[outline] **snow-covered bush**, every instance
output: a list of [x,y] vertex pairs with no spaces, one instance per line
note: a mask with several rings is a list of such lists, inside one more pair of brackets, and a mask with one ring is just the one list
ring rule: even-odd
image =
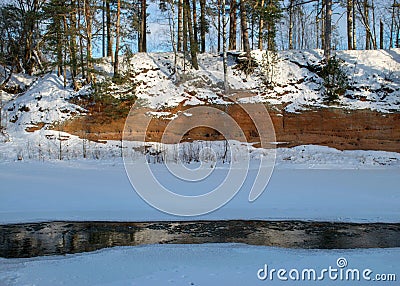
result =
[[329,102],[333,102],[338,99],[340,95],[343,95],[348,88],[349,84],[348,81],[348,77],[346,72],[343,67],[343,60],[333,55],[328,61],[322,68],[323,69],[319,72],[319,76],[324,79],[324,92],[325,100]]

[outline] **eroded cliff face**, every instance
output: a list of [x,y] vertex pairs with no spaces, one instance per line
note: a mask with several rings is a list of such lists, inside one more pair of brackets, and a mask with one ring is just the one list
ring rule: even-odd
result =
[[[368,110],[349,110],[337,108],[323,108],[294,113],[285,112],[283,107],[271,106],[266,106],[274,127],[276,140],[279,146],[288,147],[306,144],[324,145],[342,150],[351,150],[355,149],[368,150],[378,150],[400,152],[400,113],[384,113]],[[125,122],[125,118],[106,121],[99,121],[92,117],[85,116],[66,123],[62,129],[67,132],[93,140],[120,140],[123,134]],[[218,112],[225,112],[236,121],[245,135],[248,142],[259,142],[258,132],[252,120],[246,112],[240,105],[233,104],[231,105],[214,105],[210,106]],[[153,116],[146,130],[146,141],[160,142],[166,127],[174,121],[171,117],[157,117]],[[217,131],[207,127],[200,126],[192,129],[182,136],[182,141],[203,140],[221,140],[225,138]],[[215,126],[215,120],[220,120],[215,113],[205,112],[201,116],[203,125]],[[194,107],[181,105],[168,111],[172,115],[187,111]],[[182,130],[177,122],[176,123],[175,129]],[[195,116],[189,119],[196,121]]]

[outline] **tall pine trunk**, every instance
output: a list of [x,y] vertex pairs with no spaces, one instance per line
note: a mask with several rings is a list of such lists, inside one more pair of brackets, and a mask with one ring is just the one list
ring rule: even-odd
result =
[[117,0],[117,10],[116,29],[116,43],[114,59],[114,78],[118,78],[120,76],[119,73],[119,54],[120,36],[120,16],[121,4],[121,0]]
[[368,0],[364,0],[364,18],[366,35],[365,42],[365,49],[368,50],[371,48],[371,44],[370,46],[371,40],[371,32],[369,28],[369,5]]
[[182,23],[183,24],[182,31],[182,49],[186,57],[188,50],[188,32],[187,15],[187,11],[185,2],[182,0],[182,18],[183,16]]
[[332,29],[331,25],[332,9],[332,0],[325,0],[325,38],[324,55],[327,62],[328,62],[331,56],[331,41]]
[[259,29],[258,44],[258,48],[259,50],[263,50],[263,38],[264,20],[264,0],[261,0],[260,5],[261,11],[260,9],[259,22]]
[[241,29],[243,46],[243,50],[247,53],[249,54],[250,52],[250,48],[248,31],[247,22],[247,18],[246,5],[245,0],[240,0],[240,4],[241,20]]
[[140,20],[139,42],[138,49],[139,52],[146,52],[147,50],[147,14],[146,9],[147,11],[147,5],[146,0],[141,0]]
[[226,4],[225,0],[222,0],[222,20],[223,28],[222,26],[223,32],[222,30],[223,48],[223,62],[224,82],[224,93],[227,94],[229,93],[229,88],[227,74],[227,49],[226,30],[226,12],[225,8]]
[[356,0],[352,0],[352,8],[353,18],[352,16],[353,22],[352,21],[353,26],[352,28],[353,34],[352,32],[353,39],[352,37],[353,44],[352,42],[352,47],[355,51],[357,49],[356,34],[356,16],[355,1],[358,1]]
[[[198,47],[198,36],[197,19],[197,2],[196,0],[192,0],[192,4],[193,26],[193,34],[195,43],[197,46]],[[198,48],[196,49],[198,50]]]
[[113,57],[112,52],[112,40],[111,21],[111,16],[110,1],[112,0],[106,0],[106,24],[107,38],[106,43],[107,41],[107,57]]
[[180,52],[184,49],[182,48],[183,44],[183,0],[179,0],[178,3],[178,32],[177,47],[177,51]]
[[384,26],[382,20],[380,20],[380,49],[383,49],[384,47]]
[[201,47],[201,53],[204,53],[206,49],[206,31],[207,27],[205,13],[206,15],[206,0],[200,0],[200,29]]
[[231,0],[230,3],[230,16],[229,14],[230,19],[229,40],[229,50],[236,50],[236,46],[237,26],[237,0]]
[[[76,33],[77,35],[76,27],[76,16],[75,11],[76,9],[75,0],[71,0],[71,5],[72,13],[70,13],[70,30],[69,28],[70,34],[70,40],[69,38],[70,44],[70,50],[71,56],[70,54],[71,66],[71,71],[73,79],[75,79],[77,75],[77,63],[76,52],[77,54],[76,47]],[[77,88],[75,85],[75,81],[73,81],[75,90]]]
[[218,16],[217,17],[217,46],[218,54],[221,50],[221,0],[218,0],[217,3]]
[[184,10],[186,10],[185,16],[186,16],[187,29],[189,33],[190,49],[191,57],[191,61],[193,68],[197,70],[199,69],[197,57],[197,46],[194,37],[193,25],[192,20],[190,8],[190,4],[189,0],[184,0]]
[[289,30],[288,34],[289,42],[289,48],[290,50],[293,49],[293,0],[290,0],[289,5]]
[[84,11],[85,15],[86,31],[86,39],[87,43],[86,50],[86,74],[87,72],[86,78],[86,82],[91,84],[92,80],[92,72],[93,68],[92,55],[92,15],[90,3],[90,0],[84,0]]

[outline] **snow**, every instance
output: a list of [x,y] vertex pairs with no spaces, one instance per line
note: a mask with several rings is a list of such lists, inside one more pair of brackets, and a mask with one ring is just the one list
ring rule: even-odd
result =
[[62,80],[54,74],[48,74],[33,83],[26,92],[5,104],[4,109],[6,112],[5,118],[9,121],[2,126],[5,126],[10,134],[23,131],[28,127],[32,127],[39,123],[53,124],[57,122],[61,123],[67,119],[84,111],[83,108],[68,102],[71,96],[72,90],[68,88],[64,89]]
[[[204,244],[202,245],[151,245],[135,247],[119,247],[81,254],[23,259],[0,259],[0,284],[5,285],[118,285],[315,285],[392,285],[397,282],[367,281],[362,278],[362,272],[366,269],[373,271],[369,276],[374,280],[377,274],[395,274],[398,282],[400,270],[398,262],[400,255],[400,249],[318,250],[283,249],[279,248],[238,244]],[[346,259],[348,264],[342,270],[355,269],[360,270],[361,276],[360,281],[346,280],[345,275],[334,280],[329,279],[327,272],[322,281],[310,281],[306,278],[302,281],[279,281],[276,272],[271,281],[269,277],[265,280],[258,279],[257,272],[267,264],[269,269],[296,269],[300,272],[305,269],[314,269],[319,276],[323,269],[337,269],[340,275],[340,268],[336,265],[339,258]]]
[[[167,107],[174,107],[180,104],[188,105],[207,104],[226,104],[232,101],[222,98],[223,84],[223,71],[222,60],[220,56],[206,53],[198,55],[199,71],[191,70],[189,62],[179,54],[177,60],[177,70],[180,75],[174,74],[174,53],[138,53],[125,65],[125,69],[131,68],[135,75],[134,82],[137,86],[136,91],[136,96],[144,101],[150,108],[159,109]],[[276,55],[257,50],[252,52],[252,56],[257,60],[259,66],[252,75],[246,75],[235,68],[236,64],[233,59],[229,56],[228,71],[229,88],[234,92],[242,90],[254,92],[254,96],[236,99],[240,102],[245,103],[254,102],[267,102],[273,104],[288,104],[285,108],[287,112],[297,112],[315,107],[327,107],[321,94],[323,79],[305,67],[312,65],[317,66],[322,64],[323,54],[322,50],[303,50],[279,51]],[[400,48],[391,50],[347,51],[335,51],[337,58],[344,60],[344,69],[353,88],[338,100],[336,106],[351,109],[369,109],[384,112],[394,112],[400,110],[399,96],[400,92]],[[104,62],[99,69],[110,72],[110,65]],[[271,82],[268,86],[264,84],[267,80]]]
[[[379,222],[400,222],[400,194],[398,186],[400,154],[380,151],[340,151],[331,148],[318,146],[300,146],[293,148],[277,148],[276,166],[265,192],[253,203],[248,202],[249,191],[257,173],[259,152],[253,151],[248,174],[240,191],[233,199],[220,209],[206,215],[195,217],[195,219],[261,219],[266,220],[287,219],[330,221]],[[171,216],[156,210],[145,203],[136,193],[130,184],[122,162],[117,158],[107,157],[102,160],[83,160],[45,161],[29,160],[17,161],[7,160],[0,163],[0,179],[1,183],[0,202],[0,223],[27,222],[54,220],[118,220],[141,221],[194,219]],[[180,194],[193,195],[203,194],[222,182],[225,177],[230,165],[219,163],[209,170],[213,173],[208,179],[197,183],[183,182],[171,175],[165,165],[151,163],[150,167],[158,180],[167,187]],[[192,163],[188,166],[192,168],[197,165]]]

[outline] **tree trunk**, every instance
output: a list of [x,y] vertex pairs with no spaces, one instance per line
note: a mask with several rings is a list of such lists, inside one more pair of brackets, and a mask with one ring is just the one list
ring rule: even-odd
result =
[[259,50],[263,50],[263,38],[264,20],[264,0],[261,0],[261,6],[260,4],[261,9],[259,17],[260,17],[259,22],[259,29],[258,44],[258,48]]
[[102,5],[102,57],[105,57],[106,55],[106,50],[105,37],[106,39],[105,30],[105,4],[106,0],[103,0]]
[[347,34],[348,50],[353,50],[353,0],[347,0]]
[[[83,35],[80,33],[78,33],[79,37],[79,41],[80,59],[80,64],[81,68],[82,78],[86,78],[85,68],[84,59],[84,54],[83,50],[84,48],[83,39]],[[78,22],[77,20],[78,26],[78,30],[83,30],[83,28],[81,25],[82,21],[81,16],[81,4],[80,0],[78,0],[77,4],[78,8],[77,10],[78,12]]]
[[249,36],[248,33],[247,20],[246,5],[245,0],[240,0],[240,4],[241,20],[241,29],[243,46],[243,50],[247,53],[249,54],[250,52]]
[[230,3],[230,20],[229,39],[229,50],[236,50],[236,44],[237,24],[237,0],[231,0]]
[[53,23],[56,27],[55,26],[56,32],[56,48],[57,66],[57,76],[59,76],[60,77],[63,73],[63,61],[62,44],[61,25],[60,16],[56,16],[54,20],[56,21]]
[[[72,71],[71,71],[73,79],[74,80],[77,75],[77,71],[76,44],[76,33],[77,35],[76,28],[76,16],[75,11],[76,9],[75,0],[71,0],[71,6],[72,12],[70,15],[70,51],[71,67]],[[74,83],[74,88],[76,88],[75,84],[75,80]]]
[[178,32],[177,47],[177,51],[180,52],[184,49],[182,49],[183,35],[183,0],[179,0],[178,3]]
[[[182,18],[183,16],[182,22],[183,26],[182,33],[182,48],[184,52],[185,56],[186,56],[188,49],[188,32],[187,15],[187,10],[185,7],[185,2],[182,2]],[[183,1],[185,0],[181,0]]]
[[117,0],[117,10],[116,29],[116,43],[114,59],[114,78],[118,78],[120,76],[119,73],[119,54],[120,34],[120,12],[121,0]]
[[218,22],[217,25],[217,46],[218,54],[221,50],[221,0],[218,0],[217,3],[217,7],[218,12],[217,21]]
[[194,38],[193,25],[191,17],[190,4],[189,0],[184,0],[184,10],[186,10],[186,22],[188,27],[190,46],[191,60],[193,68],[197,70],[199,69],[197,58],[197,46]]
[[324,49],[325,49],[325,23],[326,16],[325,18],[326,11],[325,13],[326,9],[325,4],[326,0],[322,0],[321,17],[321,48]]
[[[70,38],[74,38],[75,36],[76,35],[72,33],[72,26],[68,27],[67,22],[67,18],[64,14],[63,19],[64,29],[66,32],[66,47],[68,47],[69,52],[71,61],[70,64],[71,76],[73,84],[74,90],[77,90],[76,81],[75,77],[76,75],[74,71],[73,70],[73,64],[72,57],[73,53],[72,44],[74,41]],[[72,25],[72,21],[70,21],[70,25]]]
[[[277,50],[276,49],[275,39],[276,31],[276,24],[272,21],[267,21],[266,30],[267,28],[267,49],[271,51]],[[271,1],[273,0],[268,0],[268,7],[272,10],[275,4]],[[303,34],[305,30],[306,29],[303,29]]]
[[383,49],[384,47],[384,28],[382,20],[380,20],[380,49]]
[[226,23],[227,25],[226,18],[226,13],[225,8],[226,4],[225,0],[222,0],[222,20],[223,28],[222,26],[223,32],[222,30],[223,48],[223,62],[224,82],[224,92],[226,95],[229,91],[229,88],[227,74],[227,50],[226,31]]
[[290,50],[293,49],[293,0],[290,0],[289,7],[289,30],[288,34],[289,40],[289,48]]
[[394,48],[393,41],[394,28],[395,16],[395,8],[396,0],[393,0],[392,11],[391,24],[390,35],[389,48]]
[[90,0],[84,0],[84,10],[85,14],[86,30],[87,50],[86,63],[87,71],[86,82],[91,84],[92,80],[92,70],[93,66],[92,59],[92,16],[90,4]]
[[146,52],[147,50],[147,14],[146,9],[147,11],[147,5],[146,0],[141,0],[140,20],[139,42],[138,52]]
[[332,32],[331,27],[332,7],[332,0],[325,0],[325,38],[324,55],[327,62],[330,58],[331,54],[331,38]]
[[205,18],[206,10],[206,0],[200,0],[200,8],[201,12],[200,19],[200,26],[201,44],[201,53],[204,53],[206,49],[206,16]]
[[[196,0],[192,0],[192,8],[193,22],[193,32],[194,40],[197,46],[198,47],[198,36],[197,19],[197,5]],[[197,47],[197,51],[198,49]]]
[[176,36],[175,29],[175,14],[176,16],[175,9],[175,4],[174,2],[170,3],[172,2],[169,3],[171,12],[171,17],[168,17],[170,31],[170,35],[171,39],[172,47],[174,55],[174,59],[173,72],[170,76],[175,75],[175,81],[178,82],[179,82],[179,75],[177,72],[177,60],[178,56],[177,51],[177,46],[175,42],[175,34]]
[[[252,13],[251,16],[250,28],[251,34],[250,33],[251,42],[251,50],[254,50],[255,34],[256,15],[256,13],[255,12]],[[254,11],[255,11],[257,7],[257,2],[253,8],[253,12]]]
[[352,37],[353,35],[352,42],[353,40],[352,47],[355,51],[357,49],[356,34],[356,16],[355,1],[358,1],[356,0],[352,0],[352,11],[353,15],[352,17],[353,21],[352,25],[353,23],[352,32],[353,30]]
[[371,5],[372,11],[372,25],[373,29],[372,30],[373,34],[372,41],[373,47],[376,51],[377,47],[377,39],[376,26],[375,9],[374,0],[371,0],[372,7]]
[[370,45],[371,36],[371,32],[369,28],[369,5],[368,0],[364,0],[364,9],[365,27],[366,34],[365,45],[365,49],[368,50],[371,48]]
[[107,57],[111,57],[112,60],[112,40],[111,21],[111,16],[110,1],[112,0],[106,0],[106,21],[107,39]]

